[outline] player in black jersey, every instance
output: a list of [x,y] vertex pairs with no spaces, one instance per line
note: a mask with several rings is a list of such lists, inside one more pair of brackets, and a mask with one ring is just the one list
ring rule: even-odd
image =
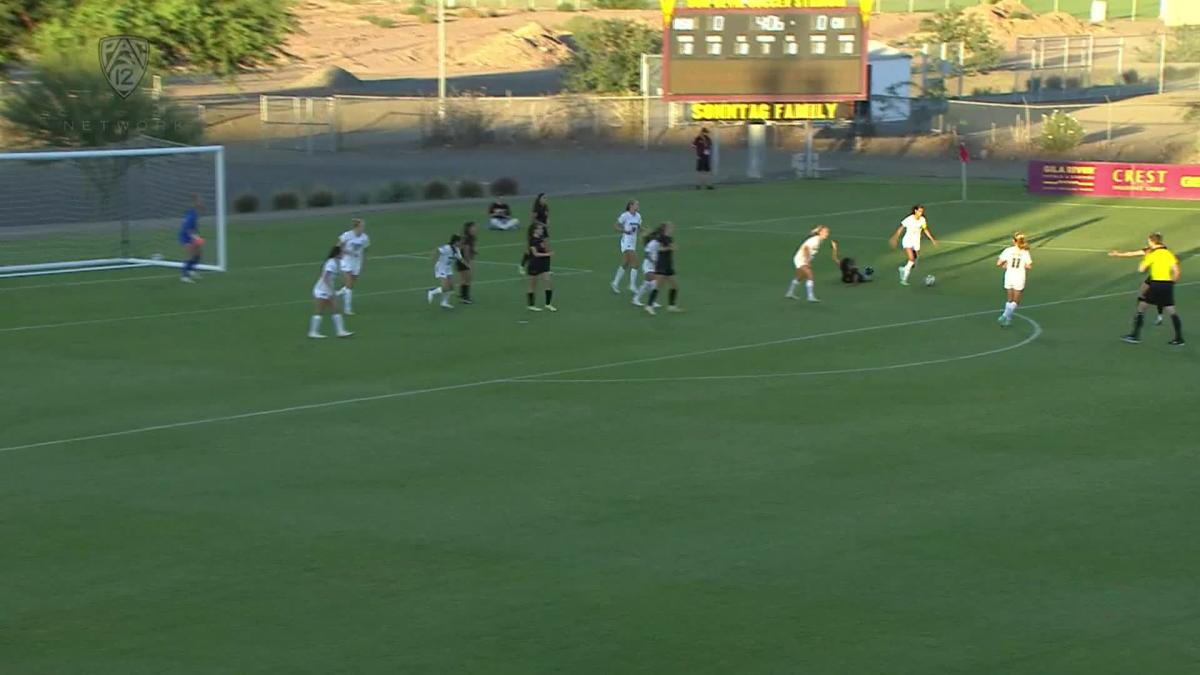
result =
[[[548,223],[549,213],[549,208],[546,193],[538,193],[533,203],[531,224],[541,223],[545,228],[545,236],[549,237]],[[518,268],[520,273],[524,273],[529,256],[528,249],[523,252]]]
[[677,305],[678,288],[673,261],[674,252],[678,248],[673,237],[674,225],[670,222],[664,222],[660,227],[661,231],[657,239],[659,244],[655,266],[654,277],[655,284],[644,310],[651,315],[656,315],[655,303],[660,288],[664,285],[670,287],[667,311],[678,312],[682,311]]
[[529,258],[526,265],[526,269],[529,280],[529,290],[527,294],[527,306],[530,311],[543,311],[535,303],[535,296],[538,280],[542,280],[544,285],[545,309],[551,312],[557,312],[556,307],[552,304],[553,296],[553,284],[551,274],[551,260],[552,252],[546,232],[546,226],[540,223],[533,223],[530,227],[528,238],[528,246]]
[[473,221],[469,221],[463,224],[462,236],[460,243],[461,259],[455,261],[460,283],[459,290],[459,296],[463,304],[474,304],[470,294],[473,275],[472,267],[476,254],[477,224]]

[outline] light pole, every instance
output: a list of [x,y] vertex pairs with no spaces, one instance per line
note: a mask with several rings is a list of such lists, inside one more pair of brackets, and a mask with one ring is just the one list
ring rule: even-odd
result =
[[445,116],[446,78],[446,66],[445,62],[446,56],[445,31],[445,6],[446,0],[438,0],[437,9],[437,31],[438,53],[438,118],[443,120]]

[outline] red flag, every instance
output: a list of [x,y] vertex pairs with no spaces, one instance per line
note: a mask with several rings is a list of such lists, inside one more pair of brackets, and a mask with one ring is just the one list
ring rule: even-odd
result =
[[970,161],[970,155],[967,147],[964,143],[960,143],[959,148],[959,157],[961,162],[965,164]]

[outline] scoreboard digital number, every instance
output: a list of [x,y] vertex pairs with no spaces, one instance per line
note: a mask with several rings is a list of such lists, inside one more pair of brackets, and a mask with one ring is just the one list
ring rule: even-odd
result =
[[799,101],[809,103],[856,101],[867,99],[867,33],[863,15],[858,7],[819,7],[768,9],[741,7],[712,8],[676,7],[665,18],[663,49],[664,96],[671,100],[682,101],[771,103]]

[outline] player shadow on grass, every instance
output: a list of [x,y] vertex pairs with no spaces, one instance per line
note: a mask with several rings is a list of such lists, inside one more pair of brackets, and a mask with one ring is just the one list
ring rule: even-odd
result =
[[[1003,239],[998,239],[994,241],[964,246],[953,254],[964,253],[985,247],[988,251],[982,255],[966,261],[946,266],[937,266],[943,273],[947,273],[995,259],[1002,248],[1009,244]],[[1031,248],[1035,251],[1064,235],[1103,220],[1103,217],[1096,217],[1043,232],[1028,235],[1032,242]]]

